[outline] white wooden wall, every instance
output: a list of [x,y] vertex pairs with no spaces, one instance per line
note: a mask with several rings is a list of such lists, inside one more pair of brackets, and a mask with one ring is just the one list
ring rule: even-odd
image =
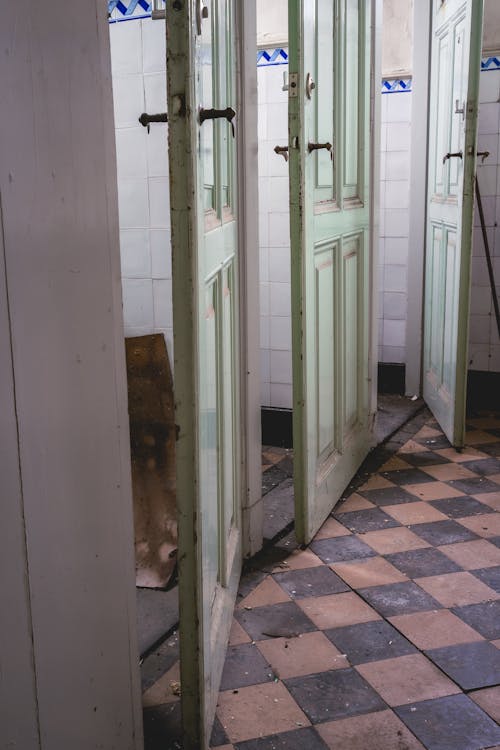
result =
[[3,216],[0,249],[0,479],[2,516],[0,524],[0,747],[49,750],[136,749],[142,747],[135,617],[129,447],[121,303],[115,154],[106,3],[101,0],[34,2],[19,0],[3,4],[0,31],[2,62],[0,84],[0,192]]

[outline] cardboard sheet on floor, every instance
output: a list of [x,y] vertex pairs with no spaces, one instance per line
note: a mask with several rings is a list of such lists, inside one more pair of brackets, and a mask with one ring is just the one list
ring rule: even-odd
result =
[[162,333],[126,339],[126,351],[130,426],[136,563],[136,586],[155,588],[166,587],[176,566],[177,534],[175,478],[175,435],[173,385],[171,370],[164,338]]

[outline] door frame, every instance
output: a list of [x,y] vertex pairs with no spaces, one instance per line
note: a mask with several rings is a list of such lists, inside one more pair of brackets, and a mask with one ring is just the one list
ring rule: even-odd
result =
[[260,364],[259,267],[258,183],[257,155],[258,151],[258,127],[256,19],[257,15],[256,0],[246,0],[237,4],[236,29],[238,56],[237,84],[238,88],[238,110],[237,114],[238,144],[239,245],[240,295],[241,300],[240,315],[241,408],[242,484],[242,549],[243,557],[253,556],[262,548],[263,532],[263,508],[261,482],[261,444]]

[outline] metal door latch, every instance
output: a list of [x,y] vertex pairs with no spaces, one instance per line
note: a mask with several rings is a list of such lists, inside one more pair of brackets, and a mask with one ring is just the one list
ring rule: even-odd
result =
[[308,152],[311,153],[316,150],[327,149],[325,150],[329,151],[331,160],[333,161],[333,148],[331,142],[321,143],[316,143],[308,142]]
[[485,159],[490,155],[490,152],[488,151],[480,151],[482,152],[477,152],[476,156],[479,157],[481,157],[481,163],[484,163]]
[[443,157],[443,165],[448,159],[453,158],[458,158],[463,159],[463,151],[458,151],[460,152],[448,153]]
[[279,155],[283,155],[285,162],[288,162],[289,159],[288,146],[278,146],[278,145],[274,147],[274,152]]
[[151,115],[146,113],[142,113],[138,119],[142,126],[147,127],[148,134],[150,131],[150,125],[152,122],[157,123],[164,123],[168,122],[168,118],[167,113],[163,113]]
[[235,132],[233,120],[237,113],[230,107],[225,108],[227,109],[206,109],[200,108],[199,113],[199,119],[200,125],[207,120],[222,119],[226,119],[230,123],[233,137],[235,136]]

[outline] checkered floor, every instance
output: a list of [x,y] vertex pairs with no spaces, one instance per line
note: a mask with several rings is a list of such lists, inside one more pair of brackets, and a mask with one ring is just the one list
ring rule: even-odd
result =
[[[500,435],[500,416],[470,419],[466,450],[458,454],[451,447],[427,411],[391,445],[376,450],[341,503],[306,549],[299,549],[289,535],[257,559],[242,580],[220,693],[211,747],[221,750],[325,750],[333,747],[347,750],[478,750],[500,747]],[[173,656],[167,672],[157,681],[162,658],[151,664],[144,695],[145,717],[178,712],[178,667]],[[270,470],[284,460],[263,454]],[[166,654],[177,651],[175,642],[162,646]]]

